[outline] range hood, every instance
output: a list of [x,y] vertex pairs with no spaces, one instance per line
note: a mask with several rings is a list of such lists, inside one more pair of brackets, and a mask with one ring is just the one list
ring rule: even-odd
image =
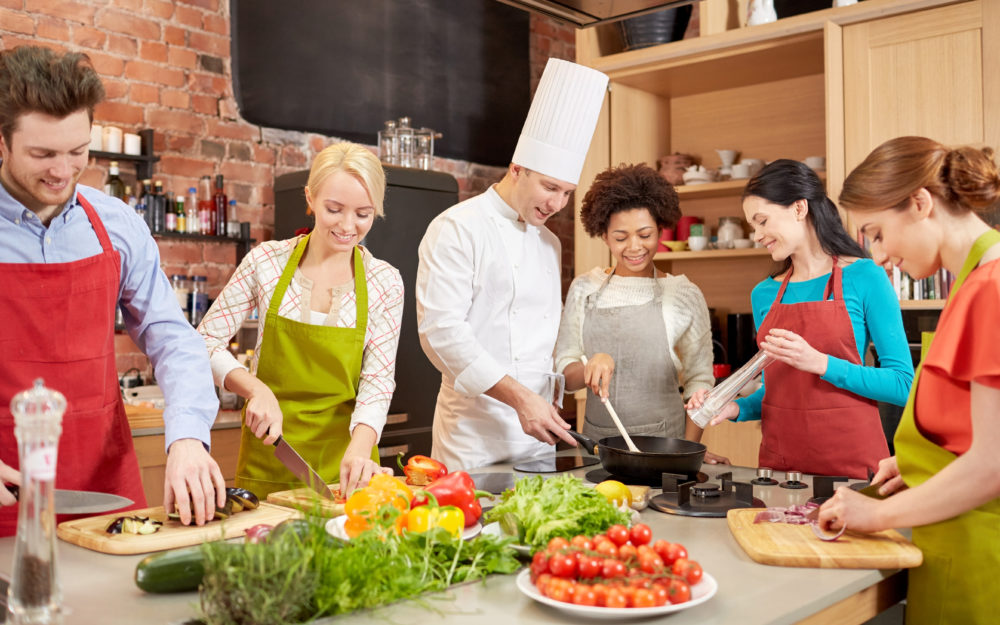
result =
[[694,3],[700,0],[498,0],[506,4],[548,16],[577,27],[584,27],[613,22],[668,8],[674,8]]

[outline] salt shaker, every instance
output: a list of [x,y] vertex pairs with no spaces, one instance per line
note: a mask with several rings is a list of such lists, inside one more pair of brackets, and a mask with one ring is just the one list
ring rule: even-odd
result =
[[15,421],[15,435],[18,441],[20,466],[22,481],[19,496],[19,506],[12,580],[8,590],[8,622],[16,625],[61,623],[62,619],[60,611],[61,593],[56,574],[55,523],[54,495],[58,445],[61,432],[61,421],[66,408],[66,399],[61,393],[45,387],[43,379],[35,379],[33,387],[14,396],[10,405]]

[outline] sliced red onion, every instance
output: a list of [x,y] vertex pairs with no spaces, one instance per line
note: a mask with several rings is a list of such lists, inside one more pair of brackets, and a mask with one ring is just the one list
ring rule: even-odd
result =
[[846,524],[841,526],[841,528],[834,534],[829,534],[820,529],[818,521],[814,521],[810,524],[815,535],[820,539],[824,541],[835,541],[841,537],[847,529]]

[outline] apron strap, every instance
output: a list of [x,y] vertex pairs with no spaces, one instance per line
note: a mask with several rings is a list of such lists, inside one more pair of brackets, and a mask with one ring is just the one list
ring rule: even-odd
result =
[[949,302],[971,272],[976,268],[988,249],[995,244],[1000,243],[1000,232],[991,229],[978,237],[974,243],[967,258],[966,259],[960,272],[955,281],[948,298]]
[[97,215],[95,210],[90,203],[86,200],[82,194],[77,193],[76,200],[84,210],[97,236],[103,251],[106,252],[112,251],[112,248],[109,236],[102,222]]
[[366,277],[363,262],[363,258],[359,247],[355,245],[354,252],[354,270],[355,286],[356,308],[356,327],[360,332],[362,343],[364,342],[368,319],[368,305]]
[[267,312],[267,317],[277,316],[280,304],[309,241],[311,233],[305,236],[296,246],[288,261],[276,286],[271,299]]
[[832,293],[835,301],[843,300],[842,277],[841,269],[838,265],[838,257],[834,256],[830,279],[829,279],[824,291],[823,301],[828,300]]
[[[610,283],[611,278],[615,275],[613,268],[597,290],[586,297],[585,306],[586,310],[592,310],[595,306],[597,300]],[[663,290],[662,286],[657,279],[658,277],[658,271],[654,264],[653,271],[653,277],[654,301],[661,302],[662,298]]]

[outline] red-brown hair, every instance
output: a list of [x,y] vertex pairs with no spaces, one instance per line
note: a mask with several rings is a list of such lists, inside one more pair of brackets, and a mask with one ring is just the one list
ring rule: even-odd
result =
[[890,208],[902,210],[907,207],[913,194],[923,188],[942,201],[949,211],[959,214],[971,211],[986,212],[1000,202],[1000,175],[991,148],[960,147],[952,149],[925,137],[905,136],[886,141],[870,153],[846,178],[839,199],[841,206],[848,210],[866,211]]

